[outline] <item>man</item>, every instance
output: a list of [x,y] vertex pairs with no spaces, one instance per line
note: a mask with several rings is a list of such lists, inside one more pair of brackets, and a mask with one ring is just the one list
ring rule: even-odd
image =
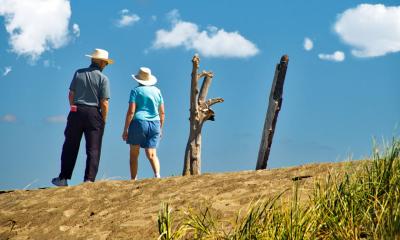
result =
[[69,89],[69,97],[70,111],[65,131],[65,141],[63,145],[61,157],[61,171],[58,177],[52,179],[52,183],[57,186],[68,186],[67,180],[71,178],[76,161],[82,136],[84,133],[86,142],[86,152],[87,156],[84,182],[94,182],[97,174],[101,152],[102,141],[108,110],[108,101],[110,97],[109,80],[101,71],[109,64],[113,64],[113,60],[108,58],[108,52],[102,49],[95,49],[91,55],[85,55],[91,58],[91,64],[88,68],[78,69],[75,73]]

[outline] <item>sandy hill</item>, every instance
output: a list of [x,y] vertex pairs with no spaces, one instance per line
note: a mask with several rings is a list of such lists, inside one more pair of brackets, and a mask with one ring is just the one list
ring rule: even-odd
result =
[[169,203],[177,216],[190,207],[209,206],[223,218],[233,218],[239,210],[246,210],[250,203],[262,197],[268,197],[288,189],[285,195],[290,196],[294,178],[300,181],[302,198],[306,199],[313,187],[315,180],[326,176],[328,172],[355,169],[359,162],[347,162],[345,163],[335,163],[313,164],[288,168],[257,171],[247,171],[230,173],[210,174],[204,174],[200,176],[178,177],[171,177],[160,179],[148,179],[136,181],[101,181],[94,183],[87,183],[76,186],[33,190],[0,191],[0,239],[120,239],[157,239],[158,235],[157,224],[157,216],[162,202]]

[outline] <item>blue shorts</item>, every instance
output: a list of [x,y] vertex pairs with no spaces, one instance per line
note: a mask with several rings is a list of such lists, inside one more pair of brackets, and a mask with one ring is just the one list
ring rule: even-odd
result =
[[134,119],[130,124],[128,131],[128,135],[127,144],[136,145],[140,145],[141,148],[156,148],[160,140],[161,130],[160,125],[160,121],[150,121]]

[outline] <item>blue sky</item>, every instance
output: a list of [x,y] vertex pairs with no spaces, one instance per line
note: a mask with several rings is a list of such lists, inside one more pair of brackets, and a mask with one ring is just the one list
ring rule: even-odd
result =
[[[189,131],[189,99],[191,59],[196,52],[201,56],[200,70],[211,70],[215,75],[207,97],[223,97],[225,102],[214,106],[216,121],[206,123],[203,129],[202,172],[220,172],[250,170],[255,168],[266,108],[275,66],[283,54],[288,54],[290,59],[285,85],[283,104],[278,121],[268,167],[272,168],[299,165],[308,163],[341,161],[350,158],[361,159],[370,155],[373,138],[388,139],[398,135],[400,119],[400,6],[398,1],[228,1],[190,1],[120,0],[116,1],[20,0],[0,0],[0,153],[0,189],[50,187],[50,179],[59,173],[61,148],[64,140],[63,133],[68,112],[68,88],[74,71],[90,64],[87,55],[95,48],[107,49],[116,63],[104,69],[111,82],[110,114],[105,132],[101,163],[97,179],[129,179],[128,146],[120,139],[130,90],[137,84],[129,77],[142,66],[150,67],[159,80],[158,86],[164,95],[166,114],[164,134],[159,150],[162,176],[181,175],[184,153]],[[71,185],[82,183],[85,162],[84,140],[83,141]],[[153,176],[143,151],[139,163],[139,179]]]

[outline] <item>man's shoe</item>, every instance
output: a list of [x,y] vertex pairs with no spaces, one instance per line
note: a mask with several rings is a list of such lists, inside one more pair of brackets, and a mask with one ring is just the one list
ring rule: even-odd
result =
[[67,179],[61,179],[58,177],[54,178],[53,178],[51,182],[55,185],[58,186],[68,186]]

